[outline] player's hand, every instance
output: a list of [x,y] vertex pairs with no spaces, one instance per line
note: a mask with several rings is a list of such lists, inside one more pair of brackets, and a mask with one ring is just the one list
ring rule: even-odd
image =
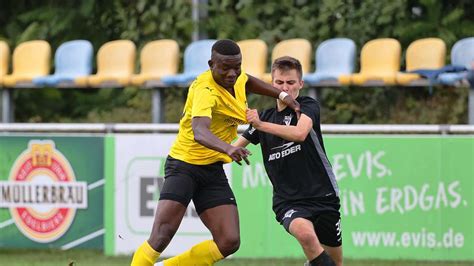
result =
[[253,127],[258,129],[262,121],[260,120],[259,115],[256,109],[247,109],[246,112],[246,116],[247,120]]
[[247,157],[252,154],[245,148],[241,147],[237,147],[230,145],[230,146],[226,153],[227,153],[228,156],[232,158],[232,160],[241,165],[241,160],[243,159],[248,166],[250,163]]
[[296,112],[297,119],[299,119],[301,114],[300,105],[294,98],[289,95],[282,99],[283,103],[292,109]]

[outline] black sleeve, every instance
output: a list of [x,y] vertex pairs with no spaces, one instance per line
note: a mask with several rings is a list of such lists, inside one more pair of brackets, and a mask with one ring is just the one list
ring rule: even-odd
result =
[[301,113],[306,115],[313,120],[313,125],[315,124],[319,124],[320,114],[320,110],[319,103],[315,100],[309,97],[302,97],[299,102],[300,103]]
[[259,131],[254,128],[250,125],[249,126],[242,135],[242,136],[253,144],[255,145],[259,143],[260,142],[259,135],[260,134]]
[[[257,130],[250,125],[249,126],[245,132],[241,135],[253,144],[256,145],[260,143],[260,137],[262,133]],[[259,112],[259,117],[261,121],[267,121],[268,112],[266,110],[262,110],[264,111]]]

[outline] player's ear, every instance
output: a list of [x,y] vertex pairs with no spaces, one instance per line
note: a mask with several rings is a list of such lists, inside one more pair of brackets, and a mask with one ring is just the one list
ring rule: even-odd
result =
[[213,60],[212,59],[208,61],[208,64],[211,69],[213,66]]

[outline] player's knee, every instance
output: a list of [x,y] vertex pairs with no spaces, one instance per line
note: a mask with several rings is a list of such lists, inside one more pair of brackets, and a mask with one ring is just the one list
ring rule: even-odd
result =
[[240,245],[240,238],[237,234],[233,236],[227,236],[219,241],[215,241],[220,251],[224,257],[226,257],[234,253],[239,249]]
[[300,243],[304,246],[312,246],[319,243],[319,242],[315,233],[307,230],[302,230],[295,232],[295,236]]

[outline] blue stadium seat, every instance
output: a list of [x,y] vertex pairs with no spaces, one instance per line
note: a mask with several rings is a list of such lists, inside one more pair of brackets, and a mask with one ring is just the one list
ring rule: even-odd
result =
[[443,73],[438,76],[438,82],[442,84],[449,85],[455,85],[467,77],[468,71],[465,69],[471,69],[472,67],[471,65],[474,61],[474,37],[468,37],[470,38],[465,38],[458,41],[453,45],[451,52],[451,65],[455,66],[459,69],[464,69],[464,71],[455,72],[449,73]]
[[89,41],[85,40],[75,40],[66,42],[60,45],[56,51],[55,56],[55,70],[54,74],[33,79],[33,83],[38,86],[57,86],[62,84],[65,85],[74,85],[74,80],[79,77],[91,75],[92,69],[93,47]]
[[184,86],[188,85],[200,74],[205,71],[209,69],[208,62],[211,57],[211,49],[216,40],[209,39],[207,40],[201,40],[193,42],[186,47],[184,54],[184,69],[182,73],[176,75],[164,76],[162,79],[163,84],[167,86]]
[[326,82],[326,81],[333,82],[337,82],[339,76],[344,74],[348,75],[353,74],[356,54],[356,45],[351,39],[343,38],[333,38],[335,39],[330,39],[323,42],[317,48],[315,56],[316,67],[315,72],[304,75],[303,79],[307,85],[311,86]]

